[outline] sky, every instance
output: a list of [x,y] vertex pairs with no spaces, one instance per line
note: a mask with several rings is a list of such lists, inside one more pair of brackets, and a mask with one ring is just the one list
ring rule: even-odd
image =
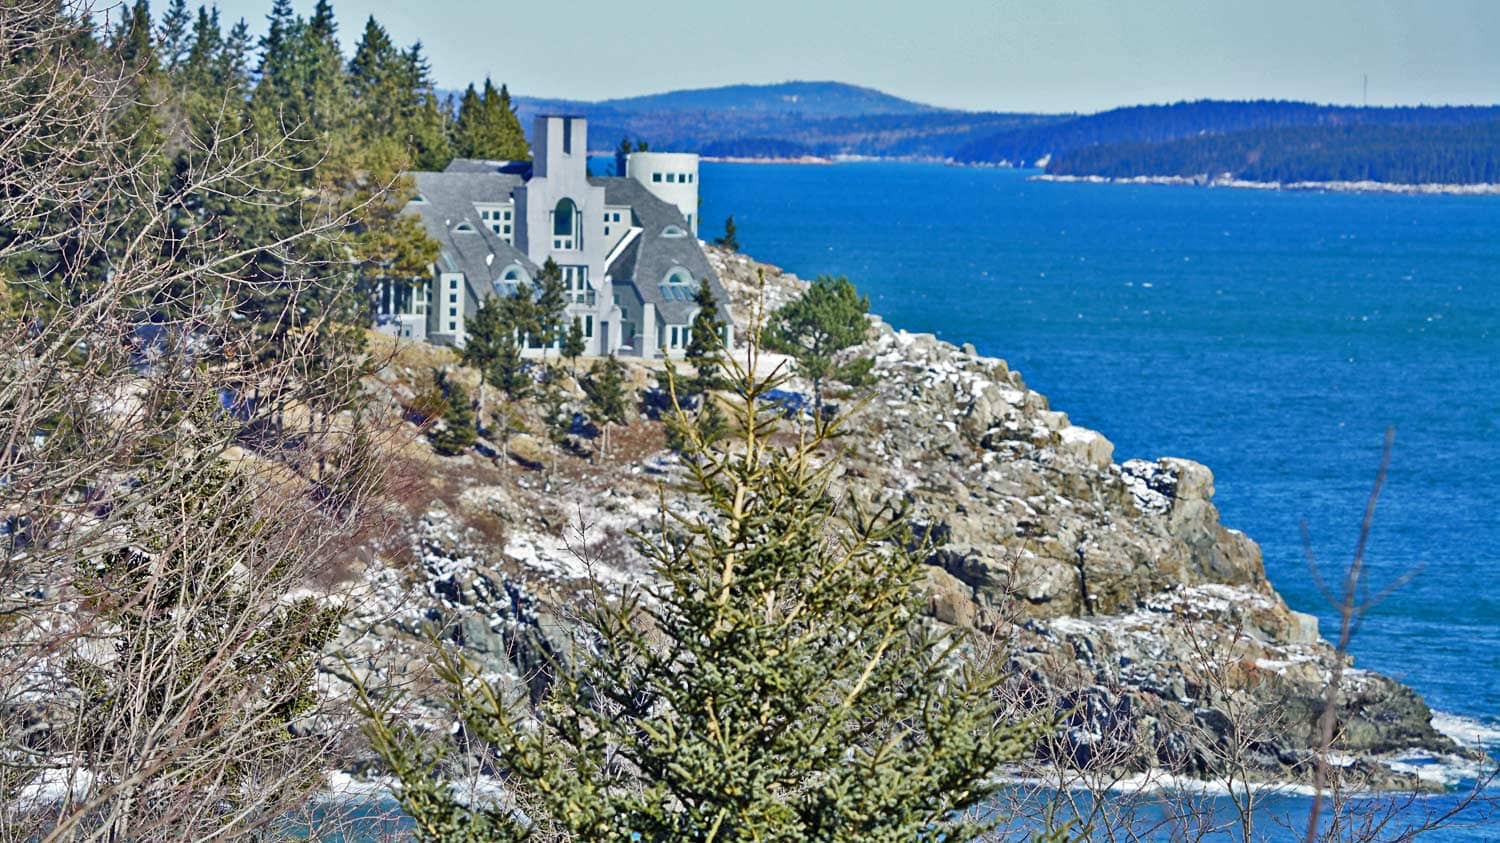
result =
[[[1367,75],[1369,105],[1497,103],[1500,94],[1500,0],[771,0],[735,3],[579,0],[459,2],[452,0],[333,0],[345,51],[350,50],[371,13],[403,44],[423,41],[440,88],[458,88],[488,75],[522,95],[592,100],[726,84],[836,79],[931,104],[969,110],[1087,112],[1123,105],[1203,98],[1281,98],[1352,104],[1362,103]],[[245,17],[259,34],[271,0],[218,0],[225,22]],[[314,0],[294,0],[300,14],[310,12]]]

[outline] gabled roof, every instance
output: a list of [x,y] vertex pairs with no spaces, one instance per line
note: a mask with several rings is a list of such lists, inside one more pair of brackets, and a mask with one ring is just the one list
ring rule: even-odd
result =
[[[728,320],[728,295],[679,209],[673,204],[660,199],[634,179],[617,177],[590,178],[590,184],[605,187],[607,205],[630,205],[633,216],[632,224],[642,230],[616,257],[606,270],[617,283],[631,281],[644,301],[652,304],[667,323],[685,324],[697,306],[693,301],[665,295],[659,285],[676,269],[686,269],[695,279],[708,278],[712,292],[720,303],[724,320]],[[683,233],[672,237],[667,231],[674,227]]]
[[481,220],[473,204],[502,203],[510,200],[512,191],[523,182],[519,176],[492,172],[414,172],[416,198],[407,204],[405,211],[419,216],[429,237],[439,244],[441,251],[439,262],[445,271],[461,271],[472,286],[476,297],[484,295],[491,289],[506,267],[518,263],[534,278],[539,270],[524,254],[491,230],[488,221]]

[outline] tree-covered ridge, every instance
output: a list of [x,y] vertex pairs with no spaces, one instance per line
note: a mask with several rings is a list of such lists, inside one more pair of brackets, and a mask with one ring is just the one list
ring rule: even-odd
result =
[[1500,119],[1493,122],[1460,125],[1408,126],[1362,124],[1261,129],[1183,139],[1155,144],[1132,143],[1086,147],[1055,158],[1047,168],[1049,174],[1124,178],[1144,176],[1221,177],[1264,183],[1368,181],[1392,184],[1492,184],[1500,182]]

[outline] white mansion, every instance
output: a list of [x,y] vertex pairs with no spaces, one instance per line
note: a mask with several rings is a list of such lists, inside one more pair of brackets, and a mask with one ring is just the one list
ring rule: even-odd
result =
[[561,267],[567,289],[567,325],[576,317],[582,322],[588,355],[615,353],[640,357],[679,356],[687,344],[689,327],[698,309],[693,297],[705,277],[727,318],[727,295],[697,241],[698,155],[642,152],[628,155],[625,177],[591,177],[588,173],[587,123],[582,117],[543,116],[536,119],[533,138],[534,163],[455,159],[444,172],[413,172],[416,194],[405,210],[419,216],[429,236],[441,246],[430,278],[384,284],[376,295],[376,328],[392,335],[460,346],[465,342],[465,325],[485,296],[511,294],[519,283],[533,284],[548,257]]

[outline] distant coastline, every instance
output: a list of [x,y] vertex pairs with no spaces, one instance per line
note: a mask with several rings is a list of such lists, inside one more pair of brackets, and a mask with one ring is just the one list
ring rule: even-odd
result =
[[1410,195],[1500,195],[1500,184],[1453,184],[1443,183],[1409,184],[1368,181],[1303,181],[1286,183],[1252,181],[1221,177],[1142,176],[1128,177],[1114,177],[1038,174],[1030,180],[1064,183],[1162,185],[1282,191],[1317,191],[1355,193],[1380,193]]

